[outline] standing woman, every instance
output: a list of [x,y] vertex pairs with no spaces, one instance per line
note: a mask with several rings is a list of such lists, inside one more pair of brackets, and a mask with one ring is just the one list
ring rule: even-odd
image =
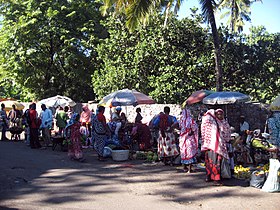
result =
[[94,148],[98,154],[98,160],[102,161],[103,159],[104,161],[103,155],[105,144],[108,137],[107,136],[110,132],[107,124],[106,123],[106,119],[104,115],[105,109],[105,107],[103,106],[99,106],[97,112],[97,114],[92,117],[94,117],[92,121],[93,125],[92,126],[93,130],[94,142]]
[[185,108],[182,112],[181,117],[179,124],[180,130],[179,144],[181,157],[181,162],[184,166],[184,171],[190,173],[192,172],[192,168],[191,168],[193,163],[196,163],[196,157],[198,150],[198,128],[197,124],[193,118],[192,119],[191,113],[189,109]]
[[154,126],[159,128],[158,147],[158,155],[163,161],[165,165],[167,165],[167,161],[170,161],[171,166],[172,165],[173,157],[174,157],[179,154],[177,148],[175,134],[173,133],[173,129],[174,125],[178,125],[177,118],[169,114],[170,112],[170,107],[166,106],[165,108],[164,106],[164,113],[162,113],[158,116],[156,118],[153,123],[153,127]]
[[209,109],[203,117],[202,120],[201,134],[202,136],[202,151],[205,151],[205,158],[206,178],[206,182],[213,181],[217,182],[215,183],[220,185],[221,175],[221,168],[222,162],[229,159],[228,151],[227,153],[226,143],[230,141],[230,127],[228,123],[224,118],[224,113],[222,109],[217,109],[216,111],[213,109]]
[[41,124],[40,119],[39,117],[38,119],[38,114],[36,110],[36,104],[34,103],[33,102],[30,106],[29,114],[30,122],[30,147],[33,149],[37,148],[41,148],[41,145],[39,141],[39,128]]
[[270,137],[269,141],[274,145],[279,147],[280,145],[280,113],[278,112],[273,112],[271,110],[268,116],[267,123],[268,131],[270,135]]
[[81,162],[82,162],[86,159],[84,159],[82,150],[81,145],[81,141],[80,124],[79,120],[80,116],[78,113],[73,113],[73,114],[70,120],[65,129],[66,137],[66,138],[70,140],[69,142],[68,140],[68,157],[72,160],[77,160]]

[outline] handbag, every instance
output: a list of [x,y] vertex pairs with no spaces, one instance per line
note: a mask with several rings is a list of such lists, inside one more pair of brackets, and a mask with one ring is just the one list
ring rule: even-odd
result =
[[231,178],[231,172],[229,164],[225,158],[223,158],[221,162],[221,174],[222,178]]

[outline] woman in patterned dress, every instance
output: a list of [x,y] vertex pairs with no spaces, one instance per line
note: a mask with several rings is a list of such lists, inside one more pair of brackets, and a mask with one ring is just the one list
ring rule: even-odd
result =
[[191,113],[189,109],[185,108],[182,112],[181,117],[179,124],[180,129],[179,146],[180,148],[181,162],[184,166],[184,171],[189,173],[193,172],[191,168],[193,163],[196,163],[196,157],[198,150],[198,128],[197,124],[193,118],[192,119]]
[[103,106],[99,106],[97,112],[92,121],[93,134],[94,138],[94,148],[98,154],[98,160],[102,161],[103,159],[104,161],[103,154],[106,141],[108,139],[108,135],[110,138],[110,131],[108,126],[106,123],[106,119],[104,115],[105,109],[105,107]]
[[162,113],[158,116],[156,118],[153,123],[153,126],[159,128],[158,147],[158,157],[163,160],[164,164],[167,165],[167,161],[170,160],[170,164],[172,165],[173,157],[177,156],[179,153],[177,149],[175,134],[173,132],[173,126],[177,124],[177,120],[175,116],[169,115],[170,111],[170,107],[166,106],[165,108],[164,106],[164,113]]
[[213,109],[209,109],[205,114],[202,119],[201,133],[202,137],[202,146],[201,150],[206,152],[205,153],[206,182],[213,181],[217,182],[215,183],[220,185],[221,175],[221,166],[222,162],[229,159],[228,151],[227,150],[226,143],[230,141],[230,137],[231,133],[229,124],[224,118],[224,113],[222,109],[217,109],[216,111]]
[[82,162],[85,160],[83,156],[81,141],[80,124],[79,120],[80,116],[78,113],[74,113],[71,118],[65,129],[66,137],[66,138],[70,140],[69,142],[68,140],[68,157],[72,160],[77,160],[81,162]]

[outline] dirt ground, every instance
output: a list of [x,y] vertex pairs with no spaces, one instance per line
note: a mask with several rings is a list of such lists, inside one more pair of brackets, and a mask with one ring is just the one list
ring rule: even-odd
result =
[[140,160],[133,160],[122,162],[116,162],[110,159],[103,162],[98,161],[96,153],[91,149],[84,149],[86,159],[84,163],[72,161],[67,158],[67,153],[61,151],[58,146],[54,152],[50,147],[46,150],[31,149],[22,142],[0,141],[0,209],[24,209],[28,210],[47,209],[112,209],[116,210],[123,209],[135,210],[150,209],[156,210],[189,209],[259,209],[280,210],[280,193],[267,193],[255,188],[249,187],[248,182],[235,179],[225,181],[224,186],[215,186],[204,181],[205,175],[204,169],[196,168],[197,172],[192,174],[182,173],[182,167],[176,166],[165,166],[160,163],[147,164]]

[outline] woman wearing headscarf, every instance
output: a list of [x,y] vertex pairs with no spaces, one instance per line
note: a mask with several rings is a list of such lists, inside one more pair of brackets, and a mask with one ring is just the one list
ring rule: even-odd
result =
[[273,112],[271,111],[268,116],[267,123],[268,131],[270,135],[270,142],[274,145],[279,147],[280,145],[280,113],[278,112]]
[[189,109],[185,108],[182,112],[181,117],[179,124],[180,130],[179,144],[181,157],[181,162],[184,166],[184,171],[189,173],[193,172],[191,168],[193,163],[196,163],[196,157],[198,150],[198,128],[197,124],[193,118],[192,119],[191,113]]
[[66,137],[68,140],[69,138],[68,145],[68,157],[73,160],[77,160],[81,162],[85,160],[83,156],[83,153],[81,147],[81,140],[80,125],[79,118],[80,120],[80,115],[77,113],[73,113],[73,114],[65,129]]
[[170,107],[166,106],[165,108],[164,106],[164,112],[157,116],[152,125],[159,128],[158,147],[158,154],[159,158],[163,159],[164,164],[167,165],[167,160],[170,159],[170,163],[173,164],[172,161],[173,157],[174,157],[179,154],[177,148],[175,134],[173,133],[173,129],[174,125],[177,125],[177,118],[169,114],[170,112]]
[[82,108],[81,117],[80,115],[80,120],[81,126],[80,131],[83,135],[85,138],[85,146],[89,146],[90,142],[90,139],[87,137],[91,137],[91,119],[92,113],[86,104]]
[[92,119],[93,126],[92,124],[94,139],[94,148],[98,154],[98,160],[102,161],[103,159],[104,161],[103,155],[105,144],[107,139],[110,132],[107,124],[106,123],[106,119],[104,115],[105,109],[105,107],[103,106],[99,106],[98,109],[97,114],[93,116],[93,121]]
[[205,151],[205,159],[206,177],[206,181],[214,181],[218,184],[220,184],[221,177],[221,173],[222,167],[221,169],[222,162],[229,159],[228,151],[227,150],[226,143],[230,141],[230,133],[231,135],[230,127],[228,123],[224,118],[224,113],[222,109],[217,109],[216,111],[213,109],[209,109],[205,114],[202,119],[201,133],[202,137],[202,151]]

